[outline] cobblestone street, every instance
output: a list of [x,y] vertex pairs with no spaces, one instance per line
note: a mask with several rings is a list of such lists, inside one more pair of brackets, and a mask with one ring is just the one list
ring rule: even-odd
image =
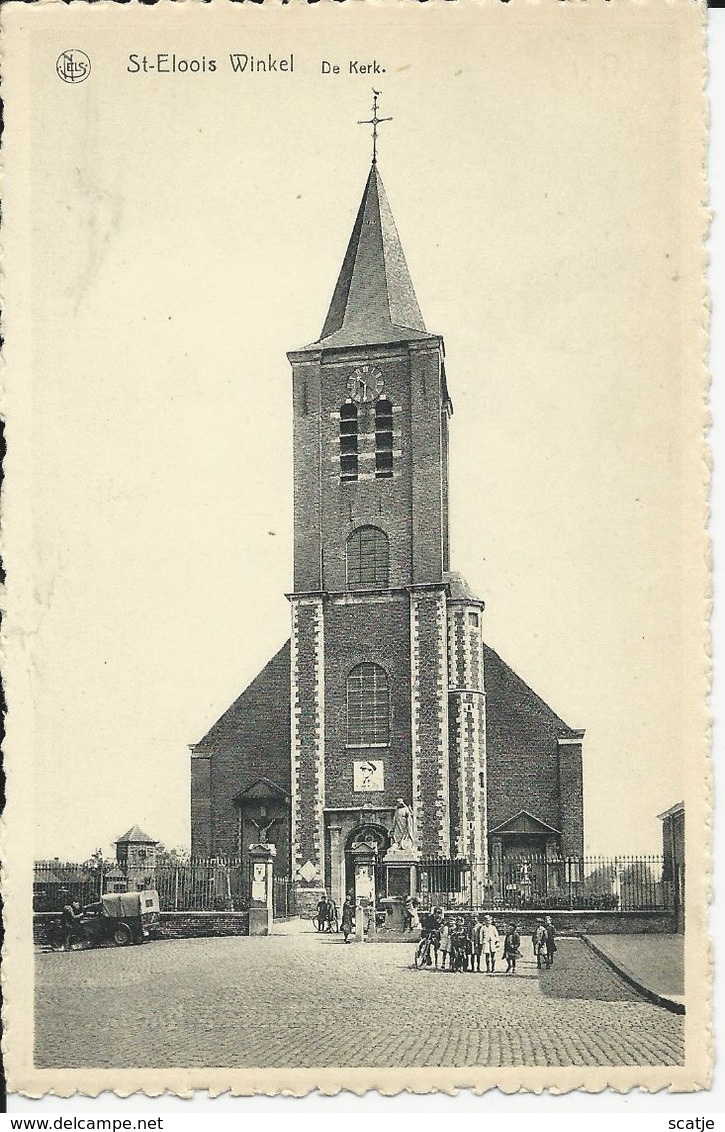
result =
[[683,1018],[643,1001],[578,939],[561,939],[554,969],[538,973],[527,940],[516,977],[414,970],[412,944],[344,945],[341,936],[320,936],[313,932],[261,938],[234,937],[158,942],[139,947],[36,954],[36,1063],[39,1067],[292,1066],[309,1067],[340,1066],[675,1065],[684,1063]]

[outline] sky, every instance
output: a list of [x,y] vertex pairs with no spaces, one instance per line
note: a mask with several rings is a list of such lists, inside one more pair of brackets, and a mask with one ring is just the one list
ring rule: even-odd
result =
[[[486,602],[486,641],[573,727],[585,727],[585,827],[588,852],[657,852],[660,812],[687,795],[693,716],[685,696],[690,678],[693,562],[691,469],[700,438],[691,429],[687,328],[695,267],[682,205],[691,201],[677,45],[665,21],[593,31],[583,23],[546,31],[523,9],[514,39],[506,22],[463,8],[443,24],[426,15],[415,36],[400,36],[401,9],[375,10],[353,38],[338,10],[290,23],[287,36],[246,5],[213,24],[186,13],[172,41],[156,34],[152,8],[143,36],[103,22],[83,35],[94,72],[81,86],[62,86],[48,65],[68,43],[52,31],[30,45],[39,80],[31,86],[27,298],[30,442],[17,463],[30,556],[11,626],[31,704],[32,725],[19,744],[33,770],[35,855],[83,858],[136,823],[170,847],[189,845],[189,744],[199,739],[288,636],[292,533],[291,380],[285,352],[314,339],[321,329],[369,168],[370,79],[347,72],[350,59],[379,60],[381,100],[380,168],[427,328],[444,336],[451,399],[451,560]],[[131,52],[217,59],[214,75],[129,74]],[[224,61],[230,51],[264,54],[295,55],[294,73],[235,76]],[[340,61],[341,76],[321,74],[321,60]]]

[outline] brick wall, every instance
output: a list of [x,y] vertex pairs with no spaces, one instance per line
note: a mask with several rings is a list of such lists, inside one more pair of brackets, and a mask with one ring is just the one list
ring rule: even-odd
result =
[[582,732],[574,732],[571,736],[559,738],[558,743],[559,757],[560,827],[562,834],[561,856],[582,856],[584,851],[582,759]]
[[248,935],[248,913],[210,912],[162,912],[160,916],[163,935],[166,939],[198,937],[241,935]]
[[[399,346],[339,352],[325,357],[322,370],[322,469],[321,490],[322,508],[323,588],[328,591],[344,591],[347,587],[346,564],[346,542],[351,532],[359,526],[372,525],[384,530],[390,542],[390,587],[407,586],[411,579],[411,553],[412,547],[410,433],[410,362],[407,348]],[[339,411],[348,399],[347,382],[351,373],[361,364],[374,364],[381,369],[385,382],[385,395],[393,405],[393,479],[375,479],[375,411],[373,402],[358,404],[358,459],[359,477],[357,481],[340,481]]]
[[[199,857],[236,855],[239,851],[239,811],[233,800],[235,796],[261,778],[266,778],[289,793],[290,788],[290,645],[287,641],[265,667],[195,747],[192,757],[192,854]],[[288,861],[280,859],[277,869],[282,873],[288,872]]]
[[[448,553],[447,452],[447,413],[442,405],[443,391],[440,342],[436,340],[329,351],[289,354],[293,367],[295,556],[295,592],[340,591],[346,588],[345,547],[347,536],[357,525],[379,525],[389,536],[391,556],[391,586],[440,581]],[[374,405],[359,404],[359,480],[342,483],[339,473],[339,411],[350,398],[346,380],[360,364],[379,366],[385,381],[385,394],[393,405],[393,479],[377,479],[374,475]]]
[[[556,935],[647,934],[672,934],[675,930],[675,912],[664,910],[660,911],[582,911],[560,912],[551,915]],[[494,908],[479,914],[490,914],[499,931],[504,931],[509,924],[515,923],[524,943],[530,938],[540,917],[550,913],[533,910],[526,912],[504,912]],[[452,916],[458,914],[452,911],[446,914]]]
[[192,854],[198,857],[209,857],[212,852],[211,846],[213,838],[212,831],[211,787],[211,756],[193,754],[191,764],[191,836]]
[[[362,599],[349,603],[343,599],[330,599],[325,608],[325,771],[326,805],[340,807],[369,804],[392,806],[399,795],[409,801],[412,795],[410,716],[410,654],[409,605],[406,593]],[[391,743],[388,749],[346,748],[346,697],[347,677],[352,667],[365,662],[379,664],[388,674],[391,703]],[[353,789],[353,761],[367,758],[384,760],[385,778],[383,793],[355,793]]]
[[[163,939],[217,936],[240,935],[248,935],[248,913],[206,912],[162,912],[160,916]],[[35,913],[33,919],[33,941],[36,946],[48,946],[48,934],[50,928],[58,923],[59,916],[55,913]]]
[[[488,770],[487,801],[489,830],[525,809],[556,829],[560,828],[558,737],[570,733],[570,729],[489,646],[484,646],[486,693],[486,741]],[[582,807],[581,787],[571,802],[572,806]]]
[[411,346],[411,457],[415,473],[412,486],[412,507],[413,529],[412,536],[413,584],[436,583],[442,579],[448,525],[443,472],[445,460],[442,416],[442,387],[441,352],[438,344],[420,343]]
[[293,450],[294,544],[294,592],[319,591],[322,587],[320,546],[322,515],[320,501],[321,450],[321,420],[320,351],[307,355],[293,355]]

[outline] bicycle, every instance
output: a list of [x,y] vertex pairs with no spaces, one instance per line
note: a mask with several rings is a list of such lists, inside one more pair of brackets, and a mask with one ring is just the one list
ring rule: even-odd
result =
[[414,965],[416,969],[433,968],[434,964],[431,955],[431,948],[434,942],[433,937],[433,933],[425,933],[421,938],[417,945],[414,957]]

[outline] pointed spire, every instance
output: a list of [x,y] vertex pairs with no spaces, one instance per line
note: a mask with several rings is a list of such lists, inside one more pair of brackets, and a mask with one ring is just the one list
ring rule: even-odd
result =
[[362,345],[429,337],[422,318],[404,254],[377,164],[375,161],[371,167],[351,236],[319,342],[329,346]]

